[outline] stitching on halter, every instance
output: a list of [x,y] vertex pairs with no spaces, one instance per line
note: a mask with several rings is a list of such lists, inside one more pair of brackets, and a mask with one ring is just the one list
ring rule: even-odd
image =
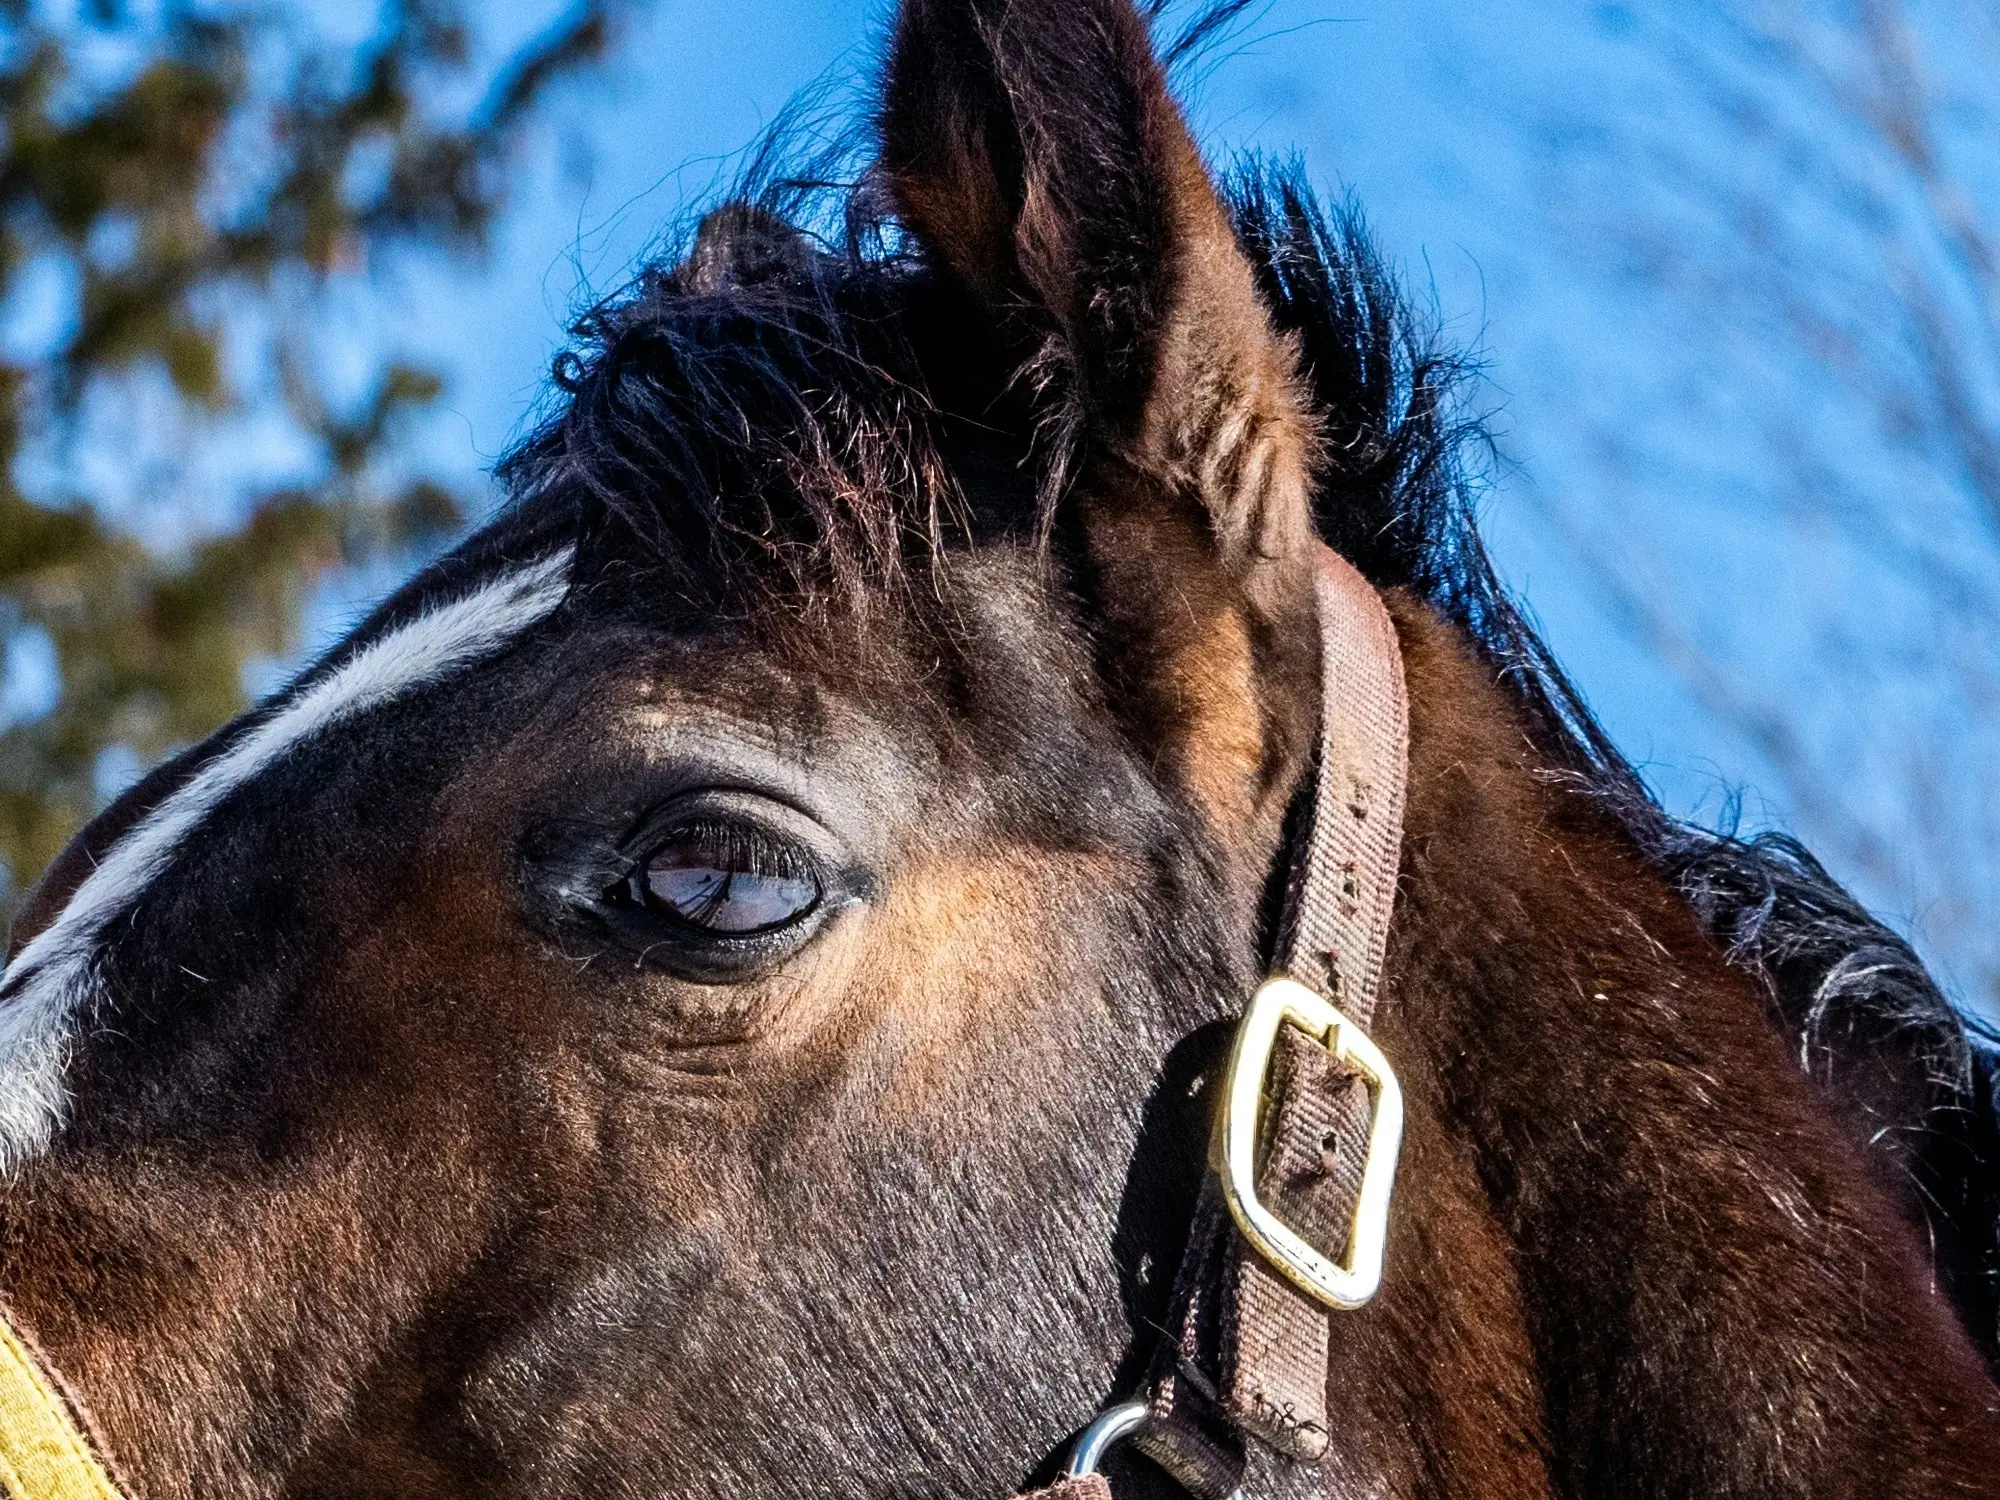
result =
[[96,985],[96,961],[104,931],[170,863],[181,843],[228,797],[311,737],[493,653],[549,615],[566,596],[574,549],[565,549],[494,579],[473,593],[439,605],[369,644],[338,668],[303,688],[205,764],[115,843],[50,925],[25,946],[0,980],[0,1171],[8,1171],[43,1148],[62,1124],[68,1104],[63,1079],[74,1022]]

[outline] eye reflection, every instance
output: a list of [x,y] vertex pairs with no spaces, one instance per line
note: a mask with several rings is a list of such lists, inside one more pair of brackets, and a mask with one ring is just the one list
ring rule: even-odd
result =
[[633,878],[635,893],[647,906],[714,933],[736,935],[757,933],[787,926],[811,912],[821,897],[819,882],[801,853],[760,830],[737,825],[715,824],[681,828],[649,856]]

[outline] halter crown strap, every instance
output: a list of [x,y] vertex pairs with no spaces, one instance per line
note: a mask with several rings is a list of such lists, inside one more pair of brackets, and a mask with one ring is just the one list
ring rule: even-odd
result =
[[96,1454],[78,1416],[42,1368],[26,1339],[0,1314],[0,1490],[8,1500],[123,1500],[123,1496]]
[[1274,971],[1243,1020],[1222,1105],[1217,1164],[1198,1208],[1176,1290],[1171,1338],[1155,1366],[1150,1418],[1132,1440],[1199,1500],[1224,1500],[1237,1492],[1248,1468],[1259,1497],[1317,1495],[1322,1484],[1313,1465],[1329,1448],[1333,1430],[1326,1403],[1332,1308],[1357,1307],[1371,1295],[1380,1272],[1390,1178],[1400,1137],[1401,1104],[1393,1071],[1368,1037],[1379,996],[1400,861],[1408,759],[1408,700],[1399,640],[1382,598],[1350,563],[1323,546],[1316,581],[1322,656],[1322,703],[1309,831],[1293,852]]
[[[1323,684],[1320,737],[1312,822],[1279,948],[1281,970],[1333,1004],[1364,1040],[1375,1016],[1400,863],[1408,752],[1407,693],[1398,638],[1380,595],[1339,555],[1325,548],[1318,575]],[[1385,1065],[1377,1078],[1292,1024],[1279,1026],[1270,1078],[1265,1151],[1256,1182],[1278,1216],[1314,1245],[1372,1260],[1371,1274],[1341,1306],[1358,1305],[1373,1294],[1383,1246],[1362,1239],[1385,1228],[1386,1203],[1370,1203],[1370,1189],[1385,1193],[1397,1142],[1382,1140],[1377,1102],[1397,1087]],[[1267,1254],[1244,1255],[1238,1246],[1231,1339],[1222,1351],[1227,1414],[1241,1429],[1293,1458],[1318,1459],[1331,1439],[1326,1399],[1330,1320],[1326,1302],[1303,1291]],[[1394,1135],[1400,1136],[1400,1098],[1395,1094]]]
[[1364,1027],[1370,1023],[1379,993],[1400,862],[1408,760],[1408,702],[1399,638],[1380,595],[1353,566],[1330,548],[1322,548],[1317,579],[1322,655],[1322,705],[1312,826],[1290,907],[1290,928],[1281,938],[1282,967],[1310,987],[1334,997],[1348,1016]]

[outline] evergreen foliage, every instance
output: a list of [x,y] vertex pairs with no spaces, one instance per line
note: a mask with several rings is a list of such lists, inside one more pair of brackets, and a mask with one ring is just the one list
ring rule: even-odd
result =
[[[245,706],[245,663],[296,649],[302,606],[333,568],[429,547],[458,529],[466,499],[397,463],[415,414],[441,395],[439,376],[416,365],[383,358],[358,404],[334,398],[325,377],[325,297],[397,248],[477,253],[504,199],[519,133],[552,83],[600,56],[610,27],[603,0],[585,0],[498,69],[481,69],[455,0],[389,0],[360,45],[333,44],[301,13],[166,4],[143,12],[110,0],[69,7],[0,0],[0,309],[17,322],[54,285],[61,329],[28,348],[0,340],[0,633],[7,652],[51,654],[61,682],[52,705],[12,714],[0,729],[0,917],[99,802],[106,753],[146,764],[208,732]],[[316,457],[314,480],[259,493],[191,545],[148,538],[145,521],[63,457],[83,428],[134,421],[119,401],[193,432],[258,402],[273,404]],[[474,101],[444,118],[435,101],[457,95]]]

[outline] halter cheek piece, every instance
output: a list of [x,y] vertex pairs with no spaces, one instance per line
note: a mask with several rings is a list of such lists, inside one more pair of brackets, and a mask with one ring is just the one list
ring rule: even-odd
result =
[[1276,967],[1246,1009],[1232,1049],[1214,1139],[1213,1160],[1175,1289],[1172,1318],[1144,1398],[1113,1407],[1083,1430],[1062,1481],[1023,1500],[1110,1500],[1098,1463],[1112,1445],[1128,1439],[1199,1500],[1319,1496],[1331,1429],[1326,1403],[1331,1317],[1367,1303],[1380,1284],[1403,1113],[1401,1092],[1390,1064],[1370,1038],[1399,870],[1408,753],[1408,705],[1399,641],[1382,599],[1350,563],[1323,547],[1317,581],[1323,666],[1322,710],[1309,832],[1292,853]]
[[[1399,866],[1407,755],[1407,700],[1397,635],[1379,596],[1346,561],[1322,548],[1317,585],[1323,660],[1323,699],[1310,832],[1292,858],[1277,969],[1250,1001],[1230,1057],[1208,1182],[1197,1211],[1174,1297],[1173,1332],[1155,1364],[1148,1396],[1107,1410],[1077,1440],[1066,1477],[1027,1500],[1111,1500],[1098,1462],[1113,1444],[1127,1439],[1171,1474],[1197,1500],[1231,1500],[1246,1484],[1259,1500],[1314,1497],[1331,1431],[1326,1403],[1330,1313],[1366,1304],[1381,1280],[1389,1201],[1402,1127],[1402,1098],[1391,1066],[1369,1038]],[[0,1314],[0,1493],[7,1500],[123,1500],[81,1419],[15,1329]]]

